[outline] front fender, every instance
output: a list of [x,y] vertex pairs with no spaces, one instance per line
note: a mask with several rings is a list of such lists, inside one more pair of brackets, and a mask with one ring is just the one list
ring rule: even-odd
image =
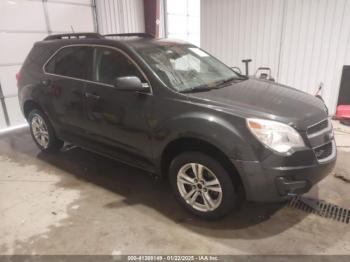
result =
[[255,160],[255,154],[244,136],[246,129],[245,119],[237,117],[231,117],[229,119],[211,114],[200,112],[189,112],[172,118],[158,126],[155,131],[155,141],[156,145],[155,158],[160,160],[162,153],[168,144],[177,139],[184,138],[193,138],[202,140],[216,147],[231,159],[236,160]]

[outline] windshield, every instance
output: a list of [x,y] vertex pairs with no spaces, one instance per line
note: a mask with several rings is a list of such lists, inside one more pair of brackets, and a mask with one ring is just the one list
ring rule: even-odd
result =
[[191,45],[177,45],[158,46],[139,49],[138,52],[151,67],[166,85],[174,89],[179,92],[197,91],[206,90],[213,88],[218,88],[219,85],[237,79],[242,79],[242,77],[225,65],[216,59],[200,49]]

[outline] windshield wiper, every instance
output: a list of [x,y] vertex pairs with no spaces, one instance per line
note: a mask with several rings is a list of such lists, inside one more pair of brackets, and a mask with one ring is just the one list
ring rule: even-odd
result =
[[233,76],[232,78],[224,79],[226,80],[221,80],[217,82],[216,83],[217,86],[220,86],[231,82],[235,79]]
[[187,93],[196,92],[209,91],[213,89],[215,89],[218,87],[210,87],[206,84],[201,85],[197,86],[187,89],[183,90],[181,90],[180,93]]
[[204,84],[187,89],[179,91],[181,93],[199,92],[210,91],[210,90],[222,88],[223,86],[224,85],[237,80],[246,80],[249,78],[247,77],[244,76],[240,77],[232,77],[227,79],[221,80],[216,82],[214,86],[209,86],[208,84]]
[[228,83],[238,80],[247,80],[248,78],[243,76],[241,77],[233,77],[223,80],[217,82],[217,86],[221,86]]

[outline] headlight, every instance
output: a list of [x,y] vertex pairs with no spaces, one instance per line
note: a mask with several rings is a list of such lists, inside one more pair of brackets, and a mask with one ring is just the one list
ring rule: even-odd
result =
[[249,118],[247,121],[247,125],[250,130],[255,137],[262,143],[269,148],[279,153],[286,154],[292,154],[295,148],[305,147],[304,141],[297,131],[289,125],[285,124],[275,121],[259,119],[255,119]]

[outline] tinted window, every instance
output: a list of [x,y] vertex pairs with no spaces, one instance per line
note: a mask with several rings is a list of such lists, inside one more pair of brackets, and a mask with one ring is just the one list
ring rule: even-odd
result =
[[82,47],[67,47],[60,50],[49,62],[46,67],[46,72],[64,76],[67,76],[82,79],[91,80],[92,76],[92,60],[93,48],[84,46]]
[[140,78],[142,82],[146,82],[144,78],[136,66],[123,54],[115,50],[110,49],[106,48],[97,48],[96,59],[96,71],[94,74],[94,81],[100,82],[108,84],[113,84],[116,78],[124,76],[136,76]]

